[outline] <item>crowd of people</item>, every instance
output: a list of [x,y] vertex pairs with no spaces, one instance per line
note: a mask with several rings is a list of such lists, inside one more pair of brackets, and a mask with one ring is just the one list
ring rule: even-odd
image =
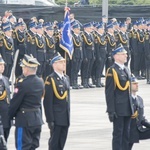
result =
[[[39,143],[41,128],[43,123],[41,111],[41,99],[44,98],[44,107],[46,118],[50,131],[49,150],[63,150],[67,137],[70,120],[70,85],[73,89],[92,88],[100,88],[105,86],[107,109],[110,121],[113,122],[113,149],[116,150],[132,148],[134,141],[129,142],[128,134],[131,118],[137,118],[137,112],[143,105],[133,108],[133,104],[131,99],[130,86],[131,72],[139,80],[147,78],[147,84],[150,84],[150,19],[140,18],[132,23],[131,18],[128,16],[124,22],[120,22],[115,18],[108,20],[104,14],[99,22],[90,22],[83,24],[76,20],[73,13],[69,15],[70,20],[74,50],[71,61],[65,52],[59,45],[62,37],[63,21],[46,22],[42,19],[37,20],[37,17],[32,17],[27,25],[22,18],[16,18],[11,10],[7,10],[0,21],[0,86],[0,100],[4,107],[4,114],[0,113],[2,120],[5,140],[7,141],[11,125],[11,120],[15,119],[16,132],[15,130],[16,149],[29,149],[33,150],[39,147]],[[14,93],[10,99],[9,80],[14,61],[15,53],[19,50],[15,71],[16,81]],[[106,86],[102,83],[101,78],[106,75]],[[79,71],[81,75],[81,83],[79,83]],[[108,72],[103,74],[104,68]]]

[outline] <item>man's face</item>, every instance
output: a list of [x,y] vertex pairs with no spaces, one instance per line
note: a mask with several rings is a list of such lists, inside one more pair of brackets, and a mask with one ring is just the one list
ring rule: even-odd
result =
[[54,65],[54,70],[61,72],[65,71],[66,69],[66,61],[64,60],[56,62],[52,65]]
[[115,61],[116,61],[121,64],[123,64],[127,62],[127,54],[125,53],[117,53],[114,57]]
[[2,74],[3,73],[5,68],[4,64],[0,64],[0,74]]
[[132,82],[131,87],[132,92],[137,92],[138,90],[138,83],[133,83]]

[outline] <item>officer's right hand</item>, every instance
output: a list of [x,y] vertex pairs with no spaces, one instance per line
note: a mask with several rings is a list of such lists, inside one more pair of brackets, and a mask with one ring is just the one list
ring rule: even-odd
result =
[[50,122],[49,124],[48,122],[48,126],[50,130],[53,130],[54,128],[54,122]]
[[116,117],[117,119],[117,114],[114,112],[110,113],[108,113],[108,115],[110,122],[113,122]]

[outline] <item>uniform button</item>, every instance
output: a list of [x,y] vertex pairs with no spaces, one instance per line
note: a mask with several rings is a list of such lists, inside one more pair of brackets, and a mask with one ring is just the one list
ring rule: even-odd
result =
[[23,110],[22,113],[25,113]]

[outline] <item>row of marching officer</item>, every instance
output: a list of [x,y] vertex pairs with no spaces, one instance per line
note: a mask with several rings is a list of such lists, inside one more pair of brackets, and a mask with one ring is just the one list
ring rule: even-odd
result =
[[[40,62],[40,66],[38,68],[37,75],[41,77],[46,77],[51,71],[52,70],[50,64],[49,66],[49,62],[55,53],[56,52],[55,47],[55,43],[53,33],[54,29],[50,23],[45,25],[44,28],[41,23],[37,23],[33,21],[30,22],[28,26],[28,31],[26,25],[22,19],[20,23],[18,19],[18,24],[17,22],[13,28],[12,29],[11,23],[7,21],[2,23],[2,29],[0,35],[0,52],[3,58],[6,63],[5,67],[6,67],[4,74],[6,76],[9,78],[11,73],[12,66],[14,59],[14,55],[17,50],[19,50],[19,54],[18,56],[16,70],[16,77],[20,76],[22,73],[21,67],[19,65],[19,60],[23,58],[24,54],[31,54]],[[49,67],[48,68],[48,69],[45,68]]]

